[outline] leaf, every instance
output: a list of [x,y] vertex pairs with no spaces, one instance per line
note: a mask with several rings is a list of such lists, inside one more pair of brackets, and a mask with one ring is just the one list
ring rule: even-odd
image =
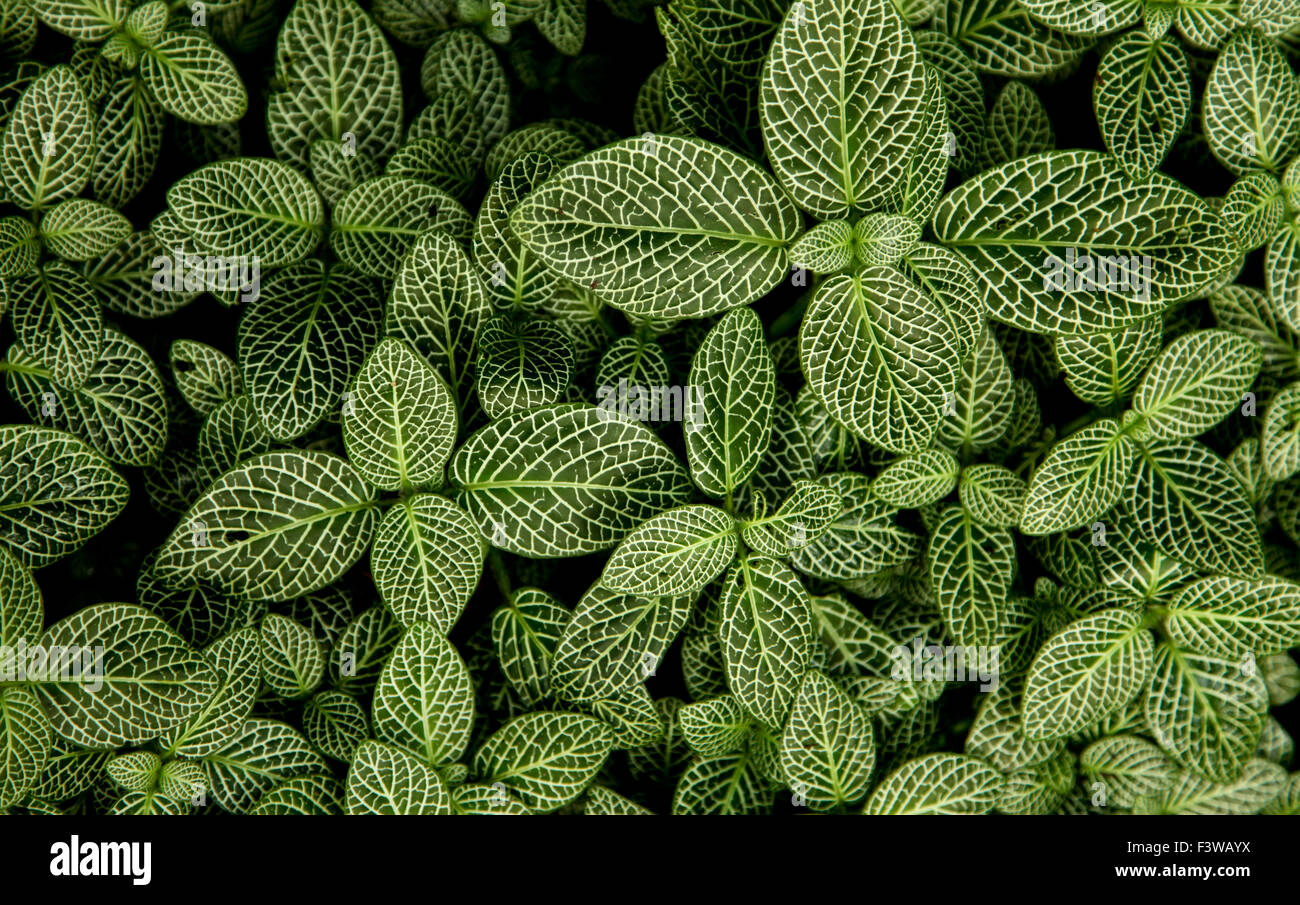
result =
[[1206,82],[1203,101],[1203,117],[1206,138],[1216,158],[1235,174],[1256,168],[1277,172],[1300,150],[1300,82],[1275,44],[1252,30],[1243,30],[1234,35],[1222,49]]
[[1264,469],[1271,480],[1285,480],[1300,471],[1300,381],[1289,385],[1278,392],[1270,402],[1266,411],[1261,443]]
[[445,815],[451,813],[451,798],[443,780],[434,769],[400,748],[373,741],[365,741],[357,749],[347,775],[345,811],[349,814],[392,815]]
[[43,677],[30,676],[31,684],[43,703],[52,731],[83,747],[121,747],[146,743],[186,719],[217,689],[218,674],[199,653],[193,650],[159,618],[138,605],[107,603],[87,607],[51,626],[40,638],[40,648],[63,651],[57,673],[51,660]]
[[712,814],[726,815],[771,813],[772,789],[760,772],[753,758],[747,752],[694,759],[681,774],[674,791],[672,810],[673,815]]
[[1123,29],[1137,22],[1142,12],[1142,4],[1137,0],[1107,0],[1091,4],[1077,0],[1025,0],[1022,4],[1032,16],[1053,28],[1066,34],[1092,36],[1108,34]]
[[921,552],[921,538],[896,523],[897,508],[872,495],[870,479],[858,474],[842,472],[821,477],[818,482],[840,495],[842,501],[840,511],[825,533],[794,551],[790,563],[805,574],[831,581],[860,579],[908,561]]
[[729,500],[752,474],[770,445],[775,377],[771,356],[763,337],[761,321],[751,309],[739,309],[728,313],[708,332],[692,360],[689,382],[693,395],[685,431],[687,457],[694,482],[708,494]]
[[1257,813],[1276,797],[1287,783],[1286,772],[1279,766],[1260,759],[1252,759],[1245,764],[1239,777],[1223,783],[1217,783],[1199,776],[1190,771],[1183,771],[1172,786],[1160,795],[1139,799],[1135,804],[1134,812],[1139,814],[1242,815]]
[[1143,375],[1146,368],[1160,351],[1162,323],[1160,318],[1154,317],[1133,324],[1114,332],[1091,334],[1064,334],[1054,338],[1055,355],[1064,373],[1067,385],[1078,398],[1092,405],[1105,406],[1124,399]]
[[267,101],[267,129],[274,154],[306,166],[310,143],[319,138],[341,141],[349,134],[355,139],[357,155],[381,163],[395,150],[403,120],[402,94],[396,58],[376,25],[354,0],[297,0],[280,29],[275,51],[275,72],[278,83]]
[[1009,531],[980,524],[963,507],[949,507],[934,527],[927,554],[931,580],[944,623],[958,644],[967,647],[988,647],[1000,641],[1005,604],[1015,566],[1014,539]]
[[281,161],[259,158],[240,158],[209,164],[176,181],[167,191],[167,204],[179,227],[204,252],[234,258],[253,257],[259,260],[260,267],[268,269],[290,265],[309,255],[319,243],[324,230],[324,210],[321,199],[307,177]]
[[1012,77],[1038,77],[1068,70],[1087,49],[1088,41],[1050,29],[1031,18],[1021,4],[1008,5],[997,0],[949,0],[936,6],[935,27],[958,41],[969,55],[975,68],[982,73]]
[[1166,609],[1165,628],[1172,642],[1180,648],[1228,659],[1240,659],[1250,655],[1280,652],[1300,643],[1300,585],[1286,579],[1266,575],[1256,579],[1219,576],[1201,579],[1183,587]]
[[986,449],[997,443],[1006,432],[1014,401],[1013,375],[1000,345],[990,329],[986,328],[980,332],[972,354],[964,358],[955,390],[946,400],[946,417],[939,421],[937,436],[941,442],[964,453]]
[[119,213],[106,205],[85,199],[69,199],[57,204],[46,213],[40,224],[41,239],[53,254],[70,261],[85,261],[102,255],[131,234],[131,223]]
[[591,717],[571,713],[535,712],[516,718],[489,737],[478,750],[474,758],[474,771],[485,783],[501,782],[535,812],[542,813],[553,811],[575,799],[595,776],[610,752],[613,743],[611,731],[601,722]]
[[762,83],[763,129],[768,156],[784,188],[802,206],[822,219],[854,215],[880,207],[898,182],[909,159],[916,127],[922,121],[925,78],[922,60],[904,22],[888,0],[839,0],[806,5],[787,17],[770,45]]
[[764,555],[782,557],[820,538],[840,514],[843,507],[841,495],[825,485],[809,480],[802,479],[795,482],[792,492],[773,515],[756,518],[741,524],[743,541],[752,549]]
[[424,93],[436,104],[449,93],[463,94],[469,102],[485,148],[499,141],[508,132],[510,115],[509,87],[503,66],[490,46],[481,35],[470,29],[451,29],[438,37],[428,48],[421,67],[420,78]]
[[557,49],[566,55],[573,56],[579,54],[584,43],[587,20],[586,0],[549,0],[538,12],[534,21],[542,35]]
[[962,506],[975,521],[988,526],[1000,528],[1011,528],[1019,525],[1027,489],[1027,483],[1005,467],[989,463],[983,463],[970,466],[963,470],[959,495]]
[[1031,476],[1020,527],[1021,532],[1030,535],[1044,535],[1071,530],[1085,525],[1111,508],[1121,497],[1134,457],[1134,445],[1113,419],[1102,419],[1078,431],[1054,446]]
[[262,622],[260,636],[260,658],[262,678],[268,690],[275,696],[290,700],[304,699],[319,687],[324,677],[325,664],[323,647],[308,629],[292,619],[275,613],[269,613]]
[[737,552],[736,523],[726,512],[711,506],[693,505],[666,511],[646,521],[627,536],[611,555],[602,574],[601,583],[612,590],[645,597],[660,597],[674,595],[696,596],[731,563]]
[[1140,450],[1138,465],[1128,486],[1128,498],[1144,537],[1166,553],[1206,572],[1254,577],[1264,571],[1259,530],[1241,487],[1218,456],[1196,441],[1186,440],[1168,443],[1154,443]]
[[238,121],[248,108],[247,94],[233,63],[214,43],[204,37],[184,32],[169,32],[156,42],[142,45],[140,69],[142,80],[163,109],[186,121],[206,125]]
[[202,763],[207,784],[217,805],[233,814],[247,813],[265,795],[277,787],[282,781],[298,776],[320,774],[326,771],[325,762],[293,726],[275,720],[251,718],[244,722],[238,735],[224,748],[203,758]]
[[[1110,157],[1091,151],[1047,152],[1007,163],[966,181],[943,198],[933,218],[938,241],[962,254],[976,276],[980,294],[988,300],[990,316],[1024,330],[1039,333],[1088,333],[1116,329],[1159,313],[1167,305],[1208,284],[1233,263],[1236,245],[1221,220],[1197,197],[1166,177],[1156,175],[1146,182],[1132,181]],[[1091,278],[1099,264],[1108,276],[1095,291],[1062,291],[1050,288]]]
[[480,430],[462,445],[450,461],[449,480],[461,489],[459,499],[484,535],[503,550],[534,557],[569,556],[604,549],[615,544],[637,524],[663,510],[686,502],[688,484],[684,469],[651,431],[641,424],[610,417],[592,406],[558,405],[510,415]]
[[1163,641],[1156,648],[1146,709],[1146,725],[1157,743],[1180,764],[1218,782],[1228,782],[1237,777],[1258,745],[1268,699],[1266,687],[1256,671],[1242,669],[1242,662],[1190,653]]
[[0,543],[24,565],[36,569],[69,555],[114,520],[125,506],[130,492],[127,484],[94,449],[68,433],[26,425],[0,427]]
[[163,109],[141,79],[133,76],[124,76],[115,82],[96,122],[95,129],[97,139],[91,178],[91,188],[95,198],[120,209],[141,190],[153,174],[159,159],[163,143],[163,129],[166,118]]
[[753,163],[731,152],[694,139],[660,135],[623,140],[594,152],[560,170],[516,207],[509,221],[515,235],[555,273],[588,288],[602,301],[628,313],[663,318],[706,317],[755,300],[777,284],[789,268],[785,248],[799,232],[798,212],[775,181]]
[[16,277],[7,281],[12,310],[11,317],[15,333],[21,346],[54,374],[54,378],[61,386],[76,390],[87,380],[102,352],[105,332],[98,302],[85,279],[66,264],[52,263],[42,267],[33,275]]
[[[287,441],[299,437],[320,422],[336,407],[379,335],[382,287],[374,280],[342,266],[326,268],[317,261],[307,261],[268,275],[260,295],[240,321],[236,353],[242,381],[259,420],[273,440]],[[357,396],[343,400],[344,413],[356,408]]]
[[560,698],[578,703],[586,703],[618,696],[653,673],[687,620],[692,600],[688,596],[644,597],[613,591],[597,584],[590,589],[579,602],[567,624],[556,648],[550,671],[551,689]]
[[1118,735],[1096,740],[1080,754],[1080,771],[1093,781],[1104,784],[1107,803],[1116,807],[1131,808],[1138,798],[1157,796],[1173,785],[1178,772],[1172,762],[1155,746],[1143,739],[1132,735]]
[[1152,640],[1137,614],[1121,608],[1109,608],[1076,620],[1048,640],[1039,651],[1029,670],[1024,693],[1024,730],[1027,737],[1046,739],[1067,737],[1103,718],[1136,696],[1152,669]]
[[50,742],[50,730],[39,699],[33,691],[19,686],[7,688],[0,692],[0,806],[7,808],[24,800],[28,792],[39,780],[49,754]]
[[793,571],[775,558],[751,556],[732,566],[723,581],[720,638],[727,670],[728,686],[741,703],[760,720],[772,726],[781,726],[796,696],[803,673],[811,658],[813,646],[811,611],[807,593]]
[[458,239],[468,238],[471,227],[470,217],[461,205],[447,193],[429,184],[412,179],[385,175],[361,182],[340,199],[333,212],[330,239],[330,245],[341,261],[370,276],[391,278],[395,276],[417,237],[428,230],[439,229]]
[[996,98],[987,118],[983,145],[980,152],[980,161],[987,166],[996,166],[1023,157],[1054,149],[1056,144],[1050,118],[1042,102],[1030,87],[1021,82],[1012,81],[1005,84]]
[[816,289],[800,329],[800,357],[808,381],[832,417],[858,436],[896,453],[916,452],[926,447],[938,426],[942,403],[956,388],[957,374],[949,351],[959,343],[944,308],[891,268],[867,268],[857,274],[832,276]]
[[190,339],[178,339],[172,342],[169,353],[169,361],[177,388],[189,406],[202,416],[207,417],[221,405],[243,393],[236,363],[223,352],[209,345]]
[[804,677],[782,737],[781,746],[782,768],[793,789],[814,810],[827,810],[861,799],[866,795],[875,757],[872,727],[866,716],[848,695],[822,674],[810,669]]
[[456,761],[467,747],[474,716],[474,706],[469,670],[451,643],[429,622],[413,622],[397,645],[384,669],[375,692],[372,712],[377,738],[414,752],[432,767]]
[[129,10],[125,0],[31,0],[30,6],[43,22],[58,31],[81,41],[91,42],[104,40],[121,24],[126,20]]
[[477,358],[475,369],[479,401],[489,418],[498,419],[510,414],[560,402],[573,377],[574,355],[572,347],[563,330],[553,323],[536,318],[505,316],[490,318],[481,325],[477,339]]
[[1094,82],[1093,106],[1106,147],[1130,176],[1142,178],[1157,169],[1189,119],[1192,103],[1191,69],[1182,47],[1173,38],[1154,38],[1139,32],[1131,32],[1122,36],[1103,56]]
[[716,757],[741,750],[753,724],[752,719],[733,695],[721,695],[716,697],[683,705],[678,712],[678,719],[683,740],[694,752],[705,757]]
[[77,195],[89,179],[94,147],[94,131],[86,98],[72,69],[63,65],[52,67],[31,83],[9,115],[0,144],[0,173],[9,201],[27,210],[39,210],[61,199]]
[[472,269],[466,253],[454,239],[438,230],[418,236],[395,279],[386,312],[384,330],[394,337],[404,339],[439,371],[455,394],[462,415],[473,394],[471,379],[477,329],[489,311],[484,288]]
[[1178,337],[1161,352],[1136,388],[1132,408],[1145,417],[1145,428],[1162,441],[1191,438],[1208,430],[1239,406],[1243,395],[1253,383],[1259,371],[1262,356],[1256,344],[1247,338],[1226,330],[1196,330]]
[[1001,791],[1002,780],[998,773],[979,759],[962,755],[937,753],[922,756],[908,761],[893,771],[874,789],[862,812],[870,815],[947,814],[982,814],[992,810]]
[[374,528],[374,503],[364,482],[344,459],[319,451],[266,452],[225,473],[195,503],[163,546],[157,564],[158,573],[170,584],[192,577],[213,584],[228,593],[254,600],[286,600],[325,586],[337,579],[363,554]]
[[44,611],[41,592],[30,570],[4,548],[0,548],[0,623],[0,647],[14,648],[20,640],[33,645],[44,626]]
[[333,777],[321,775],[304,775],[285,780],[261,796],[248,813],[254,815],[342,815],[343,785]]
[[7,383],[11,395],[33,419],[83,437],[112,463],[139,466],[155,464],[163,453],[168,434],[167,409],[161,376],[146,351],[123,333],[108,328],[99,362],[75,392],[64,391],[54,380],[54,371],[42,368],[16,345],[9,349]]
[[212,694],[180,724],[162,735],[160,741],[167,754],[191,758],[204,757],[225,747],[238,735],[253,706],[261,681],[260,638],[256,629],[248,627],[226,634],[203,649],[202,654],[215,671],[218,683]]
[[549,692],[551,662],[571,615],[551,594],[535,588],[521,588],[513,593],[506,603],[493,612],[491,623],[491,631],[498,662],[507,679],[527,704],[534,705]]
[[366,479],[380,489],[397,490],[412,486],[439,486],[457,433],[457,413],[450,389],[433,368],[414,353],[406,342],[386,337],[368,356],[352,387],[353,410],[343,412],[343,431],[349,459]]
[[878,474],[871,486],[872,492],[886,503],[896,508],[920,508],[934,503],[948,495],[956,485],[961,466],[950,453],[939,449],[928,449],[897,459]]

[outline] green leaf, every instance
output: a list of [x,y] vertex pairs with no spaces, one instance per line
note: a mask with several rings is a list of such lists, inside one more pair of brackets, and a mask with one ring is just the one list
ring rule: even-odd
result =
[[[1087,333],[1116,329],[1159,313],[1169,304],[1206,285],[1234,263],[1236,245],[1222,221],[1200,198],[1158,173],[1146,182],[1133,181],[1110,157],[1089,150],[1043,153],[1004,164],[963,183],[942,199],[933,219],[939,242],[960,252],[971,266],[992,318],[1035,333]],[[1077,280],[1084,290],[1099,264],[1108,276],[1095,291],[1060,291]],[[1149,279],[1145,259],[1150,258]]]
[[1257,168],[1279,173],[1300,148],[1300,83],[1280,49],[1271,41],[1248,28],[1235,34],[1224,47],[1215,62],[1205,86],[1203,108],[1205,134],[1211,149],[1220,162],[1236,174]]
[[53,371],[41,367],[17,345],[9,348],[6,381],[11,396],[35,420],[82,437],[114,464],[146,466],[156,463],[165,450],[168,434],[167,406],[161,376],[145,349],[121,332],[106,328],[101,359],[76,391],[63,390],[55,380]]
[[763,555],[782,557],[820,538],[840,514],[842,507],[842,496],[827,486],[810,480],[801,479],[796,481],[790,494],[773,515],[748,520],[742,524],[742,536],[747,546]]
[[0,692],[0,807],[7,808],[22,801],[39,780],[47,759],[50,747],[50,730],[38,696],[32,690],[21,687],[9,687]]
[[1006,84],[996,98],[987,118],[983,145],[978,159],[986,166],[995,166],[1027,156],[1054,149],[1056,144],[1051,122],[1046,109],[1036,93],[1022,82],[1012,81]]
[[70,66],[51,67],[26,89],[8,117],[0,147],[0,174],[10,202],[28,210],[39,210],[61,199],[77,195],[89,179],[95,141],[89,106],[80,84]]
[[15,277],[7,281],[13,327],[20,345],[53,373],[56,382],[69,389],[77,389],[87,380],[102,352],[106,334],[98,301],[84,277],[65,264],[51,263],[43,266],[35,274]]
[[1252,759],[1245,764],[1239,776],[1229,781],[1217,783],[1197,775],[1191,771],[1183,771],[1171,787],[1160,795],[1139,799],[1135,804],[1134,813],[1141,814],[1236,815],[1256,814],[1269,804],[1286,787],[1287,777],[1284,768],[1260,759]]
[[357,155],[381,163],[396,149],[403,120],[402,93],[396,57],[373,21],[354,0],[297,0],[280,29],[275,52],[275,74],[278,82],[267,101],[267,130],[275,155],[307,166],[309,145],[316,139],[344,140],[346,135],[352,135]]
[[243,725],[239,733],[226,747],[203,758],[204,773],[214,801],[223,809],[234,814],[247,813],[261,797],[290,777],[326,773],[325,762],[296,729],[289,725],[275,720],[250,718]]
[[754,164],[732,152],[692,139],[658,135],[619,141],[566,166],[516,207],[509,224],[521,241],[559,275],[588,288],[601,300],[628,313],[663,318],[703,317],[754,301],[775,286],[788,270],[786,248],[801,228],[795,207],[774,180]]
[[217,671],[157,616],[136,605],[107,603],[87,607],[48,628],[38,643],[48,652],[58,648],[72,656],[62,661],[56,675],[52,663],[46,675],[29,677],[45,708],[52,731],[83,747],[122,747],[147,742],[187,719],[218,687]]
[[743,814],[765,814],[771,812],[773,794],[771,787],[761,774],[755,760],[746,752],[712,757],[695,758],[681,774],[674,791],[672,810],[673,815],[712,814],[724,815]]
[[475,365],[478,399],[489,418],[498,419],[510,414],[559,402],[569,388],[574,368],[574,355],[571,343],[562,329],[553,323],[536,318],[505,315],[489,319],[482,324],[477,339],[477,360]]
[[0,427],[0,472],[5,478],[0,484],[0,542],[26,566],[35,568],[52,563],[73,552],[112,522],[127,504],[129,486],[92,447],[68,433],[28,425]]
[[606,725],[591,717],[570,713],[536,712],[512,720],[487,739],[474,755],[474,771],[485,783],[501,782],[535,812],[543,813],[553,811],[577,798],[603,765],[613,745],[612,733]]
[[1098,721],[1125,704],[1138,693],[1152,669],[1152,639],[1138,615],[1122,608],[1109,608],[1077,620],[1049,639],[1040,649],[1029,670],[1024,693],[1024,730],[1027,737],[1046,739],[1067,737]]
[[1240,484],[1217,455],[1196,441],[1186,440],[1168,443],[1154,443],[1139,450],[1138,465],[1129,483],[1127,498],[1144,537],[1167,554],[1206,572],[1253,577],[1262,573],[1264,567],[1259,530],[1250,505]]
[[313,696],[304,708],[302,718],[303,730],[306,737],[314,746],[328,757],[346,763],[350,763],[358,746],[369,738],[369,719],[365,709],[353,698],[339,691],[322,691]]
[[413,486],[441,486],[444,467],[457,434],[457,413],[451,392],[437,372],[400,340],[386,337],[368,356],[352,387],[353,408],[343,415],[343,434],[350,461],[367,480],[380,489],[395,490]]
[[213,693],[182,723],[162,735],[160,741],[168,755],[195,758],[205,757],[225,747],[237,737],[252,708],[261,683],[260,639],[258,631],[250,626],[220,637],[201,652],[215,671],[218,683]]
[[1258,745],[1268,701],[1267,689],[1254,667],[1254,658],[1237,660],[1194,654],[1162,641],[1156,648],[1146,709],[1146,726],[1158,744],[1179,763],[1214,781],[1228,782],[1237,777]]
[[1028,535],[1045,535],[1071,530],[1088,524],[1111,508],[1119,499],[1126,485],[1134,457],[1134,445],[1114,419],[1102,419],[1078,431],[1054,446],[1032,475],[1019,530]]
[[1277,653],[1300,644],[1300,585],[1286,579],[1266,575],[1257,579],[1218,576],[1201,579],[1184,587],[1166,609],[1165,628],[1171,639],[1178,647],[1229,659],[1240,659],[1248,655]]
[[597,584],[590,589],[579,602],[556,648],[550,671],[550,681],[553,692],[565,700],[584,703],[617,696],[655,672],[669,647],[686,622],[692,601],[689,596],[643,597],[614,591]]
[[236,356],[240,364],[242,382],[259,420],[273,440],[287,441],[301,436],[330,414],[342,397],[344,415],[355,409],[359,397],[343,398],[343,393],[363,363],[379,332],[382,300],[380,283],[344,266],[326,267],[314,259],[267,275],[260,295],[240,321]]
[[86,199],[68,199],[52,207],[40,221],[40,237],[53,254],[70,261],[85,261],[102,255],[131,234],[131,222],[107,205]]
[[953,454],[939,449],[928,449],[897,459],[878,474],[871,486],[872,492],[887,504],[896,508],[920,508],[934,503],[948,495],[955,488],[961,468]]
[[126,20],[129,10],[126,0],[30,0],[29,5],[43,22],[58,31],[81,41],[92,42],[104,40]]
[[332,583],[357,561],[369,543],[374,525],[374,503],[364,481],[344,459],[319,451],[265,452],[221,476],[194,504],[162,548],[156,568],[169,584],[192,578],[211,583],[231,594],[254,600],[276,601],[296,597]]
[[858,436],[898,454],[926,448],[939,424],[941,406],[956,388],[957,374],[951,351],[959,342],[944,306],[918,289],[895,269],[878,267],[865,269],[856,274],[831,276],[815,290],[800,331],[800,357],[808,382],[834,419]]
[[96,122],[95,130],[97,139],[91,179],[92,194],[105,203],[120,208],[137,195],[152,176],[161,154],[166,118],[163,109],[141,79],[134,76],[123,76],[115,82]]
[[415,622],[410,626],[390,657],[376,688],[373,705],[374,732],[378,738],[413,752],[432,767],[456,761],[467,747],[474,716],[474,703],[469,670],[452,644],[431,623]]
[[799,7],[797,14],[788,15],[769,47],[762,85],[763,132],[769,158],[784,187],[801,206],[823,219],[848,216],[880,208],[902,177],[912,149],[913,138],[924,114],[923,99],[926,83],[922,59],[906,25],[888,0],[836,0]]
[[1271,480],[1285,480],[1300,471],[1300,382],[1295,382],[1285,387],[1270,400],[1266,411],[1261,441],[1264,469]]
[[1003,466],[990,463],[982,463],[967,467],[962,473],[959,497],[962,506],[976,522],[996,528],[1011,528],[1019,525],[1027,490],[1027,484],[1013,472]]
[[610,417],[592,406],[560,405],[509,415],[474,434],[452,457],[448,478],[461,489],[460,500],[482,532],[497,547],[532,557],[570,556],[604,549],[615,544],[637,524],[667,508],[686,503],[689,486],[684,469],[651,430],[641,424]]
[[827,810],[859,800],[865,796],[875,759],[874,741],[871,722],[855,702],[828,678],[811,669],[804,676],[781,739],[781,765],[791,788],[814,810]]
[[752,474],[770,445],[775,377],[771,355],[764,340],[761,320],[748,308],[730,311],[708,332],[692,360],[689,385],[694,393],[685,430],[687,456],[693,481],[708,494],[729,500]]
[[739,701],[760,720],[772,726],[783,725],[813,651],[812,621],[808,593],[792,570],[774,557],[749,556],[731,567],[723,582],[720,637],[727,670],[728,685]]
[[206,165],[175,182],[167,191],[167,204],[179,227],[201,251],[224,257],[258,257],[262,269],[281,267],[303,259],[317,247],[323,234],[325,216],[321,198],[307,177],[283,162],[261,158],[239,158]]
[[1106,52],[1099,66],[1093,89],[1093,108],[1107,148],[1129,175],[1141,179],[1157,169],[1188,120],[1192,104],[1191,69],[1185,53],[1177,41],[1170,37],[1154,38],[1139,32],[1130,32],[1119,39]]
[[585,38],[587,19],[586,0],[549,0],[541,7],[534,20],[537,28],[552,45],[566,55],[575,56],[581,51]]
[[1104,406],[1120,401],[1128,395],[1160,350],[1162,323],[1160,318],[1153,317],[1112,332],[1089,334],[1064,334],[1053,338],[1056,358],[1065,374],[1066,384],[1077,397],[1091,405]]
[[242,387],[235,362],[223,352],[209,345],[190,339],[176,339],[170,347],[169,361],[177,388],[189,406],[200,415],[206,417],[223,403],[242,394]]
[[1006,432],[1014,403],[1013,374],[999,343],[988,327],[979,332],[973,352],[962,363],[955,392],[945,399],[946,416],[939,422],[937,435],[940,442],[965,454],[986,449],[996,444]]
[[1131,735],[1118,735],[1096,740],[1080,754],[1080,771],[1093,783],[1102,783],[1105,789],[1107,805],[1131,809],[1137,799],[1144,796],[1155,797],[1173,785],[1177,774],[1174,764],[1154,745],[1139,737]]
[[386,313],[384,329],[389,335],[405,340],[440,372],[456,395],[459,411],[463,414],[473,394],[471,365],[475,357],[475,337],[480,324],[489,312],[485,291],[464,250],[453,238],[439,231],[425,232],[416,239],[394,282]]
[[551,662],[571,615],[551,594],[535,588],[521,588],[513,593],[506,604],[494,611],[491,621],[493,643],[501,669],[507,679],[528,705],[536,705],[549,691]]
[[937,753],[922,756],[908,761],[889,774],[873,791],[861,813],[872,815],[982,814],[992,810],[1001,792],[1002,778],[997,772],[979,759],[962,755]]
[[682,737],[691,750],[704,757],[716,757],[741,750],[753,724],[752,719],[733,695],[722,695],[716,697],[683,705],[677,714]]
[[939,519],[933,530],[927,555],[931,580],[944,623],[958,644],[967,647],[991,646],[1000,640],[1005,605],[1015,565],[1014,541],[1010,531],[977,523],[963,507],[950,507]]
[[731,563],[737,553],[736,522],[726,512],[708,505],[693,505],[666,511],[646,521],[627,536],[609,557],[601,579],[602,585],[612,590],[645,597],[660,597],[672,595],[697,595]]
[[235,122],[243,116],[248,106],[248,98],[235,65],[209,38],[186,32],[170,32],[156,42],[142,46],[140,69],[142,80],[163,109],[186,121],[206,125]]
[[1211,428],[1240,405],[1243,395],[1255,381],[1263,358],[1256,344],[1247,338],[1226,329],[1195,330],[1177,338],[1161,352],[1136,388],[1132,408],[1145,417],[1145,427],[1158,439],[1175,440],[1193,437]]
[[440,35],[428,48],[421,67],[420,78],[424,93],[436,104],[450,93],[460,94],[468,100],[484,149],[500,140],[508,132],[510,116],[510,93],[505,71],[495,52],[482,36],[471,29],[457,28]]
[[397,274],[405,257],[420,234],[433,229],[443,230],[456,239],[468,238],[471,228],[470,216],[452,196],[430,184],[407,178],[384,175],[361,182],[341,198],[332,213],[330,245],[341,261],[370,276],[392,278]]
[[511,226],[511,215],[523,199],[545,182],[557,168],[559,161],[544,153],[533,150],[507,164],[489,188],[479,209],[473,230],[472,253],[476,269],[497,309],[515,311],[523,309],[535,310],[550,300],[561,286],[561,281],[521,240]]
[[841,496],[841,509],[826,532],[793,552],[790,564],[806,574],[832,582],[860,579],[908,561],[921,552],[921,538],[896,523],[897,508],[873,495],[869,478],[850,471],[823,476],[818,482]]
[[263,620],[260,633],[260,658],[262,678],[272,695],[289,700],[306,698],[320,685],[324,677],[325,664],[323,647],[310,631],[294,620],[276,613],[270,613]]
[[31,571],[4,548],[0,546],[0,647],[13,648],[20,640],[33,645],[44,626],[44,609],[40,589]]
[[1021,3],[1007,4],[999,0],[949,0],[936,4],[935,27],[958,41],[967,53],[976,69],[982,73],[1012,77],[1039,77],[1068,70],[1089,47],[1087,41],[1048,28],[1029,16]]
[[452,813],[450,796],[444,781],[433,768],[400,748],[373,741],[365,741],[358,747],[348,771],[345,809],[347,814],[378,815],[446,815]]

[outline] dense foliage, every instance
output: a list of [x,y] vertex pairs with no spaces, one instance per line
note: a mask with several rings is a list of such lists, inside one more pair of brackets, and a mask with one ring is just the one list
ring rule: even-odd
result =
[[15,813],[259,813],[1299,813],[1300,773],[1289,773],[1300,675],[1300,172],[1300,0],[372,0],[0,0],[0,280],[6,351],[0,437],[0,811]]

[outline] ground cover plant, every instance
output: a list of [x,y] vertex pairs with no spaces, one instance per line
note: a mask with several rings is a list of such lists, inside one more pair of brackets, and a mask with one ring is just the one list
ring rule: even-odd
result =
[[16,814],[1292,814],[1300,812],[1300,776],[1292,768],[1300,677],[1300,4],[1294,0],[353,0],[0,0],[0,272],[5,394],[0,415],[0,811]]

